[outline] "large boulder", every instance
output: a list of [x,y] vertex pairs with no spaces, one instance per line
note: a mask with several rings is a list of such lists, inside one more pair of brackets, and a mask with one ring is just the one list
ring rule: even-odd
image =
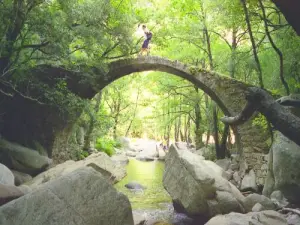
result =
[[[0,184],[0,206],[5,204],[11,201],[24,195],[24,193],[19,189],[15,186],[10,185]],[[1,221],[1,218],[0,220]]]
[[165,172],[164,171],[163,183],[165,188],[170,195],[177,209],[181,209],[190,216],[197,217],[204,217],[209,218],[215,215],[228,213],[233,211],[238,212],[243,212],[244,210],[242,203],[244,197],[234,185],[222,177],[224,170],[213,162],[204,160],[199,156],[188,151],[179,150],[175,145],[171,145],[170,150],[166,157]]
[[219,215],[215,217],[208,221],[205,225],[251,225],[249,224],[258,225],[288,225],[287,221],[286,220],[282,215],[275,211],[263,211],[259,212],[251,212],[247,214],[233,213],[235,212],[225,215]]
[[263,191],[263,194],[269,197],[274,190],[280,190],[290,203],[300,204],[300,155],[300,146],[299,146],[279,132],[276,132],[274,139],[269,155],[269,168]]
[[121,193],[117,192],[107,180],[92,168],[83,167],[48,183],[36,190],[18,199],[8,203],[0,208],[0,224],[19,225],[39,225],[43,224],[52,225],[119,225],[133,225],[133,219],[131,210],[131,206],[127,197]]
[[135,143],[132,145],[132,149],[137,152],[141,152],[139,154],[144,157],[151,158],[158,157],[158,153],[157,146],[158,143],[154,140],[141,139],[137,139]]
[[14,177],[13,173],[5,166],[6,165],[0,164],[0,184],[10,185],[14,185]]
[[0,152],[3,156],[4,155],[10,159],[9,166],[18,171],[26,173],[33,175],[35,175],[41,172],[47,168],[52,162],[52,160],[45,156],[39,154],[39,152],[14,143],[8,141],[3,139],[0,139]]
[[29,186],[34,189],[40,185],[44,183],[71,172],[79,168],[86,167],[93,167],[96,171],[100,173],[105,177],[112,183],[116,183],[126,176],[126,171],[124,166],[119,166],[114,163],[109,156],[104,153],[100,152],[99,153],[93,154],[83,160],[77,162],[70,160],[56,166],[42,173],[35,177],[30,181],[25,184],[29,185]]

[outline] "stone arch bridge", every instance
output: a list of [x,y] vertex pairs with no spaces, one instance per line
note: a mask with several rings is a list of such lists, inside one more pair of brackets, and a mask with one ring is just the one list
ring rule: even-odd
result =
[[[132,58],[118,60],[105,66],[105,69],[89,68],[84,68],[86,73],[70,71],[60,68],[48,66],[44,66],[33,71],[30,73],[37,73],[39,78],[48,84],[57,78],[65,78],[67,82],[67,87],[75,94],[82,98],[89,99],[110,83],[124,76],[135,72],[152,71],[159,71],[164,72],[178,76],[187,80],[194,84],[201,89],[215,101],[224,113],[225,115],[230,116],[235,115],[241,111],[246,104],[245,95],[245,91],[250,85],[234,79],[209,71],[186,65],[177,61],[173,61],[163,58],[151,56]],[[26,108],[22,111],[15,109],[15,105],[21,105],[25,103],[16,103],[9,105],[11,113],[7,113],[3,121],[10,121],[3,125],[0,132],[4,130],[3,136],[12,141],[17,141],[21,144],[28,145],[28,140],[36,140],[45,147],[53,158],[63,158],[62,153],[66,154],[63,146],[67,143],[66,139],[70,133],[72,122],[67,122],[59,117],[58,113],[43,106],[36,106],[31,103],[26,103]],[[244,155],[248,163],[257,171],[261,170],[263,162],[263,153],[268,151],[269,147],[267,143],[269,136],[265,129],[256,125],[250,120],[244,124],[234,128],[236,136],[240,138],[241,147]],[[36,126],[29,126],[22,121],[32,121]],[[259,183],[263,183],[262,179]]]
[[[178,76],[187,80],[194,84],[201,89],[214,100],[221,109],[225,115],[230,116],[238,114],[246,104],[245,95],[246,89],[252,85],[250,85],[242,82],[219,74],[214,72],[201,69],[181,63],[177,60],[173,61],[164,58],[152,56],[145,56],[147,57],[131,58],[118,60],[111,63],[107,66],[106,71],[93,78],[91,83],[94,93],[90,93],[86,92],[87,96],[81,96],[84,97],[91,97],[112,82],[122,77],[136,72],[151,71],[159,71],[164,72]],[[268,152],[269,148],[268,143],[269,134],[265,129],[254,124],[252,119],[244,124],[234,128],[235,133],[239,139],[244,156],[251,168],[252,166],[256,172],[263,174],[266,172],[261,170],[261,167],[265,168],[264,161],[264,153]],[[258,183],[263,183],[263,180],[258,178],[265,176],[263,175],[258,175],[257,179]],[[91,90],[90,86],[87,90]]]

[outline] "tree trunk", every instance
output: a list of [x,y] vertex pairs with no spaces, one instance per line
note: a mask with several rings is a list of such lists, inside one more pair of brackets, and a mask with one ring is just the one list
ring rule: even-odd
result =
[[[196,149],[199,149],[204,146],[203,141],[202,143],[202,138],[203,132],[200,126],[202,118],[201,114],[200,103],[201,105],[200,101],[197,101],[194,108],[195,114],[195,145]],[[197,86],[194,86],[196,92],[197,94],[197,98],[199,95],[199,90]]]
[[300,145],[300,118],[292,114],[290,110],[280,105],[279,102],[276,102],[271,95],[270,95],[265,91],[259,88],[255,87],[247,88],[246,98],[247,104],[240,114],[234,117],[225,117],[220,119],[225,123],[236,125],[242,124],[252,117],[255,111],[258,111],[265,116],[270,123],[274,126],[274,128],[278,130],[284,135],[297,144]]
[[246,24],[247,24],[248,32],[250,37],[254,58],[256,65],[258,76],[259,84],[261,88],[264,88],[263,80],[262,76],[262,72],[260,62],[258,57],[257,50],[254,38],[252,31],[252,29],[250,21],[248,9],[246,4],[246,0],[241,0],[241,1],[243,8],[245,16]]
[[286,19],[291,25],[297,33],[299,36],[300,34],[300,22],[299,24],[300,16],[299,11],[300,5],[300,1],[298,0],[272,0],[284,15]]
[[220,146],[219,151],[220,149],[220,158],[223,159],[227,156],[225,155],[229,156],[230,154],[228,150],[227,149],[227,140],[229,133],[229,125],[227,124],[225,124],[223,133]]
[[140,93],[140,89],[138,89],[137,95],[136,97],[135,106],[132,118],[131,119],[128,127],[125,134],[125,137],[128,136],[130,129],[135,118],[138,104],[139,97]]
[[231,52],[230,64],[229,69],[230,77],[233,78],[235,77],[236,61],[236,56],[237,40],[237,32],[238,30],[234,28],[232,30],[232,35]]
[[87,133],[85,135],[84,141],[83,150],[88,151],[86,150],[90,149],[90,143],[92,139],[92,135],[94,128],[95,124],[97,121],[96,116],[100,109],[100,105],[102,96],[102,94],[101,92],[96,95],[96,103],[94,108],[94,112],[91,112],[89,113],[90,117],[90,124],[89,122]]
[[219,136],[218,125],[217,108],[215,103],[213,103],[213,124],[214,138],[216,154],[216,155],[219,160],[222,156],[220,147],[219,142]]
[[276,45],[274,42],[272,37],[269,31],[268,25],[267,23],[267,19],[265,11],[265,8],[263,4],[262,0],[258,0],[259,3],[263,14],[264,25],[266,34],[271,45],[277,54],[279,58],[280,72],[279,76],[280,76],[281,83],[282,83],[285,89],[287,95],[291,94],[290,93],[289,87],[287,83],[284,78],[283,57],[283,55],[281,51]]

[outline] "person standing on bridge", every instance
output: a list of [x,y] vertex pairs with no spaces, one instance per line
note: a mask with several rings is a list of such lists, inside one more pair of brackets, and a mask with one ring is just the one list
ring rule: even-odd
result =
[[145,26],[147,25],[142,25],[142,28],[144,33],[145,39],[142,45],[141,51],[140,51],[139,55],[143,55],[145,52],[147,56],[148,54],[149,56],[150,50],[149,45],[150,41],[152,38],[152,32],[148,30],[149,29]]

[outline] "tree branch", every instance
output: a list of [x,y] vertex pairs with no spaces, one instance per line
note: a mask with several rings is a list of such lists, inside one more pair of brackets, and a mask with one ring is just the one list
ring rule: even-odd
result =
[[242,123],[247,121],[255,111],[258,111],[267,118],[267,119],[274,127],[276,129],[291,140],[295,142],[296,144],[300,145],[300,138],[299,140],[300,132],[300,118],[291,113],[290,110],[282,106],[277,102],[273,98],[273,97],[264,90],[257,87],[249,87],[246,94],[246,99],[248,102],[246,106],[242,112],[238,115],[234,117],[228,117],[222,118],[222,122],[232,125],[242,124]]

